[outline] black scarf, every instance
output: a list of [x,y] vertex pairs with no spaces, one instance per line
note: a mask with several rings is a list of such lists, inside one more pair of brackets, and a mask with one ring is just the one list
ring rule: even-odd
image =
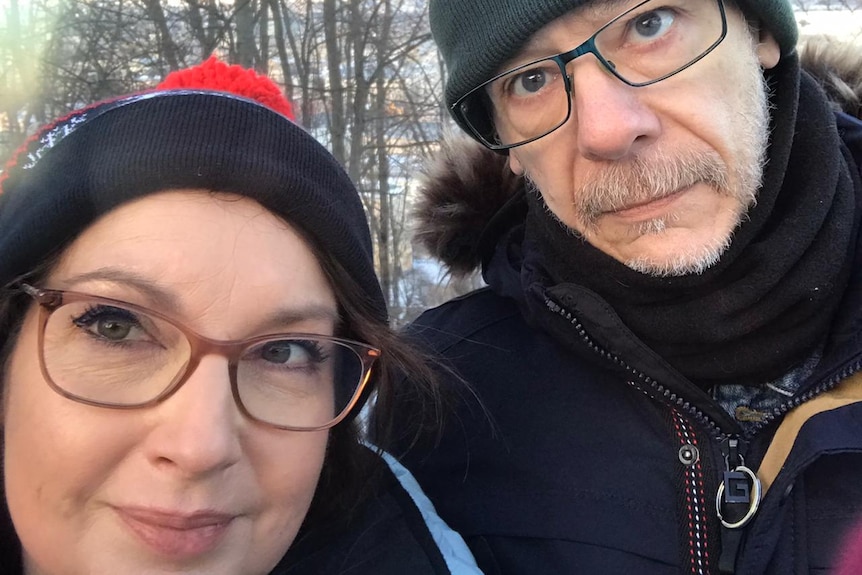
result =
[[[773,89],[770,150],[757,205],[749,211],[749,218],[736,231],[732,245],[716,265],[701,274],[661,279],[635,272],[569,232],[551,216],[537,194],[530,194],[524,245],[534,244],[552,284],[578,283],[603,297],[635,335],[703,390],[724,383],[756,385],[776,379],[809,356],[824,340],[848,281],[855,248],[859,211],[854,188],[860,187],[858,173],[837,132],[833,113],[813,79],[800,73],[797,59],[791,55],[767,75]],[[581,318],[588,328],[590,318]],[[614,342],[604,342],[612,351]]]

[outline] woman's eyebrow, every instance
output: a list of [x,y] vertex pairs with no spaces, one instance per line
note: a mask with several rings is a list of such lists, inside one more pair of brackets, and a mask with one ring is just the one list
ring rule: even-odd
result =
[[[103,283],[134,290],[145,298],[148,306],[175,316],[181,315],[182,309],[180,297],[155,282],[127,269],[110,266],[101,268],[72,276],[58,281],[60,288],[73,290],[83,284]],[[274,311],[265,315],[263,320],[256,325],[254,331],[260,333],[285,331],[295,324],[323,321],[337,326],[341,320],[338,308],[310,299],[296,304],[286,304],[276,308],[280,302],[273,302]]]
[[338,310],[329,305],[311,302],[303,304],[286,306],[267,315],[265,320],[256,326],[255,331],[261,333],[282,331],[291,326],[305,322],[316,322],[323,321],[336,326],[342,321]]
[[156,306],[166,311],[177,312],[180,308],[178,297],[155,282],[127,269],[111,266],[107,266],[90,271],[74,275],[59,281],[62,288],[73,290],[79,285],[87,283],[105,283],[117,286],[130,288],[140,293]]

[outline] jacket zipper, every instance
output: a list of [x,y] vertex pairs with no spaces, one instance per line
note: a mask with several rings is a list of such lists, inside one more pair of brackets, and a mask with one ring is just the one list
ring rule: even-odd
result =
[[[617,355],[605,349],[594,341],[576,316],[564,307],[546,296],[545,304],[548,309],[570,323],[584,343],[596,353],[635,377],[627,382],[636,389],[673,409],[677,409],[685,413],[709,432],[720,447],[725,463],[724,475],[716,497],[716,510],[722,523],[721,536],[721,552],[718,563],[721,573],[733,573],[739,548],[742,541],[742,529],[756,513],[760,495],[760,484],[755,474],[745,466],[743,455],[745,445],[736,434],[728,434],[721,429],[720,425],[691,403],[657,381],[627,363]],[[730,523],[721,518],[719,502],[722,496],[728,497],[728,492],[739,498],[738,503],[748,504],[749,508],[742,521]],[[746,487],[741,492],[732,486],[738,486],[744,483]],[[753,495],[755,500],[749,499]]]
[[[723,455],[729,458],[731,454],[728,445],[730,440],[741,439],[735,434],[726,434],[716,422],[696,407],[652,378],[629,365],[618,356],[604,349],[592,339],[577,317],[560,304],[547,297],[545,303],[549,310],[567,320],[575,329],[586,345],[597,354],[624,369],[649,387],[649,390],[633,381],[628,382],[631,386],[671,407],[685,411],[688,415],[711,433],[714,440],[721,446]],[[836,386],[842,381],[862,369],[862,360],[857,360],[804,394],[778,406],[761,421],[752,426],[745,436],[749,438],[754,436],[764,428],[789,411]]]
[[752,437],[764,428],[791,410],[817,396],[830,390],[839,384],[841,381],[862,370],[862,360],[857,360],[842,369],[834,375],[800,396],[794,398],[790,401],[783,403],[777,407],[765,417],[750,428],[749,436]]
[[585,344],[597,354],[622,368],[639,381],[628,380],[629,385],[672,408],[683,411],[710,433],[713,439],[720,444],[726,443],[729,438],[736,438],[735,434],[725,433],[717,423],[691,403],[649,376],[631,366],[615,354],[606,350],[593,340],[576,316],[561,305],[546,296],[545,303],[548,309],[568,321],[574,328]]
[[[716,498],[716,509],[722,524],[722,547],[719,559],[719,569],[722,574],[734,574],[737,555],[742,540],[743,528],[756,513],[761,493],[759,480],[754,472],[746,467],[743,455],[745,444],[738,435],[725,433],[717,422],[673,391],[627,363],[617,355],[605,349],[594,341],[576,316],[563,306],[546,296],[545,304],[548,309],[570,323],[585,344],[596,353],[634,376],[628,382],[632,387],[670,407],[684,412],[710,433],[719,446],[725,460],[724,473]],[[782,404],[754,426],[744,435],[751,437],[794,408],[836,386],[839,382],[862,369],[862,360],[857,360],[802,395]],[[748,504],[749,510],[739,522],[726,522],[720,512],[720,499],[739,485],[746,485],[738,502]]]

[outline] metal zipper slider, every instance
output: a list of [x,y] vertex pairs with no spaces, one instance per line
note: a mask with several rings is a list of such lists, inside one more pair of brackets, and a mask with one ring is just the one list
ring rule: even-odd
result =
[[730,529],[738,529],[744,527],[754,516],[759,508],[762,491],[761,482],[753,471],[745,466],[744,459],[739,452],[739,438],[732,437],[727,439],[722,451],[725,451],[725,468],[722,481],[719,485],[716,496],[716,512],[723,526]]

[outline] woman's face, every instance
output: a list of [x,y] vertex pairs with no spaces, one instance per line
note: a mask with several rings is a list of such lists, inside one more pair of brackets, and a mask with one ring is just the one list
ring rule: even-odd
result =
[[[52,575],[133,573],[138,574],[264,574],[271,570],[292,542],[309,507],[323,463],[328,433],[280,431],[244,418],[232,398],[226,357],[206,355],[181,388],[164,402],[148,408],[121,410],[90,406],[66,399],[51,389],[40,371],[37,346],[37,305],[27,315],[6,369],[4,419],[4,464],[7,502],[24,549],[26,573]],[[305,242],[289,226],[250,199],[185,190],[150,195],[108,213],[73,242],[42,286],[113,298],[161,311],[210,339],[237,340],[268,333],[297,332],[333,335],[337,314],[336,300],[316,259]]]

